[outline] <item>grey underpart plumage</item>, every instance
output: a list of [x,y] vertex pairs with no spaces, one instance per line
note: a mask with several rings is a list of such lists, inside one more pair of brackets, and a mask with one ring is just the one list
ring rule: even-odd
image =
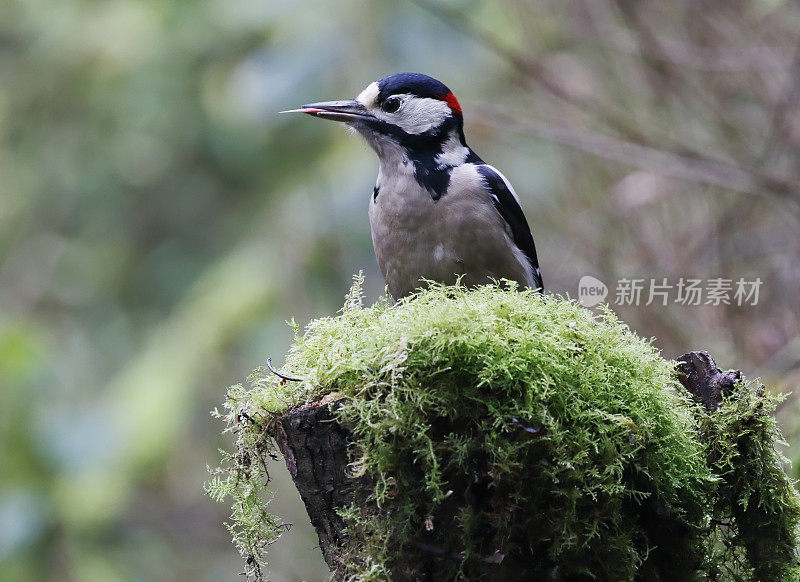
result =
[[513,240],[507,224],[495,207],[478,172],[478,163],[463,163],[452,168],[447,193],[436,201],[415,178],[411,162],[381,158],[380,178],[380,197],[370,199],[369,214],[373,244],[379,266],[392,296],[398,298],[408,295],[426,279],[452,285],[460,278],[461,283],[468,286],[490,283],[492,279],[510,279],[526,287],[536,288],[540,286],[537,269]]

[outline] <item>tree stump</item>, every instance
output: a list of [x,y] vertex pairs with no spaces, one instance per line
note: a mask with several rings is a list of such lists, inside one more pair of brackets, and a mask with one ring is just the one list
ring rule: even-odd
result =
[[[359,499],[368,498],[373,482],[368,476],[352,477],[347,469],[351,460],[348,453],[352,431],[338,423],[333,415],[337,401],[308,404],[292,410],[274,422],[274,437],[284,457],[287,467],[304,503],[312,524],[316,530],[325,561],[332,570],[339,571],[343,565],[340,551],[346,541],[345,525],[337,511],[355,502],[357,493]],[[710,411],[716,410],[725,394],[729,393],[741,376],[739,371],[722,372],[706,351],[693,351],[678,358],[678,378],[682,385]],[[409,551],[415,556],[404,556],[403,561],[417,561],[421,563],[433,559],[461,560],[463,556],[426,543],[423,531],[418,539],[412,540]],[[422,565],[416,570],[415,580],[431,579],[423,573],[427,569]],[[484,561],[499,564],[503,559],[503,555],[485,556]]]

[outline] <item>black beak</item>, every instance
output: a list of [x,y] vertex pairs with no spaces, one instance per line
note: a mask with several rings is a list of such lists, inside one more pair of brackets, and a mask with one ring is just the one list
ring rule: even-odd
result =
[[344,101],[335,101],[321,102],[303,105],[298,109],[283,111],[280,113],[304,113],[324,119],[343,122],[351,122],[371,118],[373,117],[362,103],[356,100],[346,100]]

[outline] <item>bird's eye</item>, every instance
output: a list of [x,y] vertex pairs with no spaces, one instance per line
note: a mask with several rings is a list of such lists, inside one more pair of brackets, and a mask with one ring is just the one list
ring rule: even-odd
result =
[[388,113],[392,113],[396,112],[399,108],[401,104],[401,100],[396,97],[390,97],[383,102],[381,106],[382,110]]

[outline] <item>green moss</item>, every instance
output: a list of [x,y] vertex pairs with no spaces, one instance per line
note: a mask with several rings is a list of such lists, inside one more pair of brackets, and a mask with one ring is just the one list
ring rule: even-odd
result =
[[706,457],[713,472],[719,476],[718,485],[710,499],[710,511],[715,521],[721,525],[716,532],[720,552],[717,569],[723,572],[735,563],[754,580],[799,580],[800,576],[795,553],[799,510],[796,490],[781,468],[789,462],[774,449],[777,443],[784,444],[772,413],[781,398],[768,395],[756,381],[740,386],[736,393],[727,398],[716,412],[710,413],[701,408],[697,410],[698,429],[701,441],[706,443]]
[[266,426],[259,423],[247,413],[250,393],[238,385],[229,389],[225,406],[229,413],[223,414],[215,409],[211,415],[226,419],[227,427],[225,431],[235,435],[234,454],[221,450],[222,459],[219,468],[209,469],[213,476],[205,485],[206,493],[217,502],[231,501],[231,519],[225,525],[230,533],[233,541],[245,561],[247,577],[262,580],[262,566],[266,565],[267,548],[287,529],[277,516],[270,513],[267,508],[273,493],[267,489],[269,478],[265,460],[273,454],[273,443],[268,440]]
[[[278,524],[265,518],[263,505],[244,494],[261,486],[264,467],[243,474],[236,455],[263,459],[268,452],[264,430],[270,419],[303,402],[335,391],[342,399],[340,419],[353,427],[359,453],[353,471],[369,473],[376,481],[371,496],[345,511],[352,535],[341,576],[361,581],[418,576],[416,569],[435,568],[439,579],[634,579],[787,579],[798,571],[791,554],[800,508],[795,490],[784,475],[774,445],[779,436],[770,414],[774,401],[745,388],[716,414],[707,414],[677,390],[671,363],[609,312],[597,315],[563,298],[492,286],[472,290],[435,286],[395,305],[385,301],[364,309],[357,282],[339,315],[314,321],[294,340],[284,372],[303,379],[302,384],[278,382],[272,374],[254,373],[251,390],[233,389],[229,396],[229,422],[239,430],[226,481],[212,487],[217,495],[232,494],[238,505],[232,528],[240,546],[260,564],[264,546],[278,531]],[[423,542],[460,559],[438,560],[422,552],[411,563],[396,560],[398,547],[411,552]],[[254,420],[241,422],[242,410]]]

